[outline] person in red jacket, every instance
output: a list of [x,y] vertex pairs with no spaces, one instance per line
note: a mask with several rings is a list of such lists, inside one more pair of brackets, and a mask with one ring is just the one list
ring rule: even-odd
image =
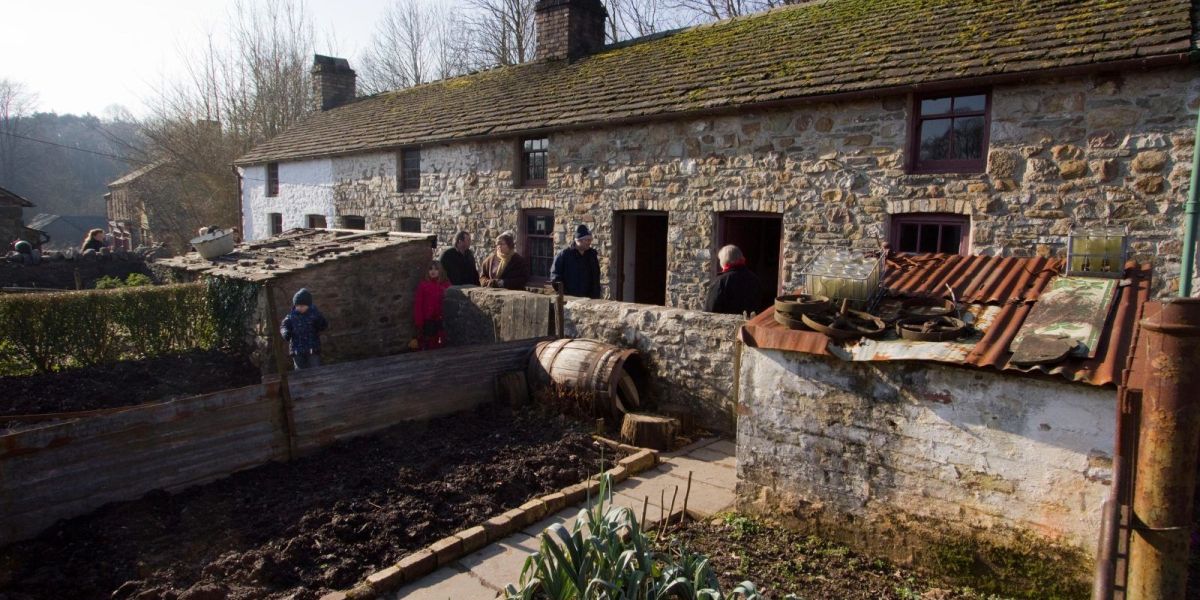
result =
[[433,261],[425,279],[421,281],[417,288],[414,305],[414,321],[416,326],[418,349],[425,350],[440,348],[445,344],[446,333],[443,326],[443,302],[445,290],[451,285],[443,268],[439,261]]

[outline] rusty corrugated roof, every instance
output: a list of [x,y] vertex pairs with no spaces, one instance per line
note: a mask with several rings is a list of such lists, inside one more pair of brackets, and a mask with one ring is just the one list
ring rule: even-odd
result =
[[[1027,373],[1039,372],[1093,385],[1107,385],[1117,383],[1132,348],[1138,316],[1150,295],[1151,267],[1131,262],[1126,265],[1126,276],[1130,284],[1119,287],[1094,357],[1086,359],[1072,358],[1057,364],[1022,368],[1010,363],[1010,346],[1040,295],[1064,265],[1061,259],[926,254],[889,257],[884,286],[892,296],[944,296],[948,285],[960,301],[972,304],[997,305],[1001,308],[982,338],[968,354],[963,365]],[[741,339],[750,346],[828,355],[828,337],[816,332],[790,330],[775,322],[771,308],[742,327]]]

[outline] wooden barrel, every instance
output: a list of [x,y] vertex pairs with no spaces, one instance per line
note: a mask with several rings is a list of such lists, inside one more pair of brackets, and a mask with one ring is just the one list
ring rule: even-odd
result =
[[[543,387],[553,383],[563,390],[590,399],[593,416],[610,417],[621,417],[616,401],[618,386],[623,374],[628,373],[634,382],[642,399],[647,397],[647,384],[645,371],[635,349],[625,349],[591,339],[561,339],[538,343],[531,357],[527,375],[531,386]],[[630,406],[629,411],[638,408]]]

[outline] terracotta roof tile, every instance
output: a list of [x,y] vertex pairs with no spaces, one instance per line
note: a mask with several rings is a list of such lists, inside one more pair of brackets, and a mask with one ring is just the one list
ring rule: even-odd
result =
[[1191,0],[828,0],[715,23],[610,48],[575,62],[553,61],[506,67],[361,99],[344,106],[314,115],[243,156],[238,163],[247,164],[395,148],[401,146],[616,120],[731,107],[754,102],[797,99],[881,88],[1182,53],[1192,49]]

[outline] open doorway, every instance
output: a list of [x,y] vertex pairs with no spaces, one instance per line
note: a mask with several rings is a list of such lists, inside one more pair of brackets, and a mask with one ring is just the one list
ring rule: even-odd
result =
[[741,249],[746,258],[748,268],[757,275],[762,285],[762,300],[760,304],[760,310],[772,304],[779,290],[782,223],[782,215],[774,213],[738,212],[719,213],[717,233],[717,249],[728,244],[736,245]]
[[617,266],[613,296],[621,301],[658,305],[666,305],[667,243],[668,215],[664,212],[616,212],[614,219],[616,261]]

